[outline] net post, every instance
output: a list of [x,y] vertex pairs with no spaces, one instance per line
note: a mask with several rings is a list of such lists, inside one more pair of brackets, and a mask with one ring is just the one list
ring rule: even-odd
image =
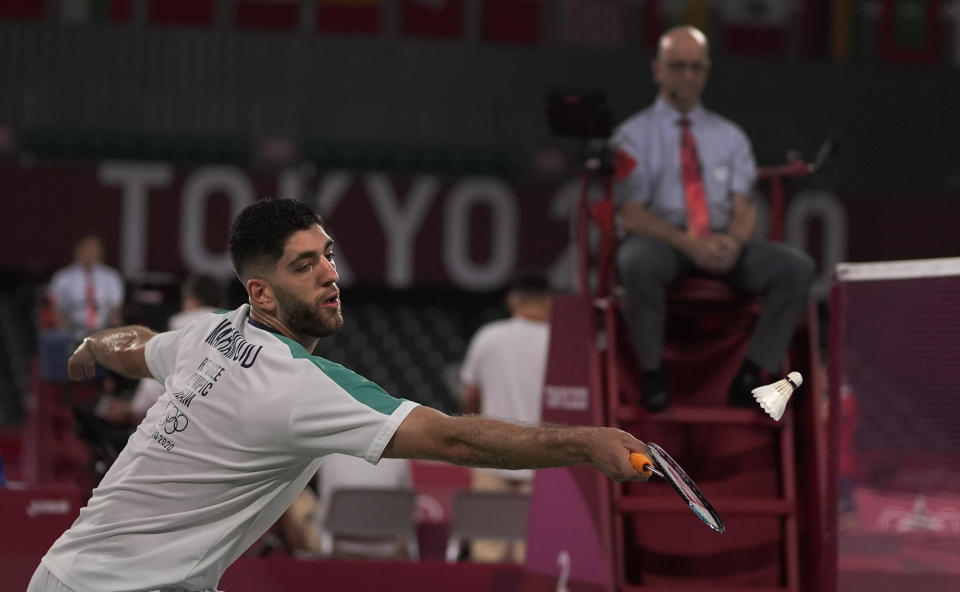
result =
[[824,551],[823,588],[824,592],[836,592],[838,585],[838,512],[837,497],[838,461],[836,448],[839,442],[840,422],[840,390],[843,378],[845,291],[842,283],[834,272],[831,289],[830,298],[828,390],[829,399],[827,473],[826,478]]

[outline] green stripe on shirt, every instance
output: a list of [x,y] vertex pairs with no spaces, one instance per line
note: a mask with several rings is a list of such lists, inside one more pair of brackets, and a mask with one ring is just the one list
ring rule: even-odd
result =
[[294,358],[304,358],[310,361],[322,372],[331,379],[357,401],[372,409],[385,415],[390,415],[399,407],[403,400],[390,395],[377,384],[337,363],[309,354],[302,345],[283,335],[273,334],[281,341],[287,345]]

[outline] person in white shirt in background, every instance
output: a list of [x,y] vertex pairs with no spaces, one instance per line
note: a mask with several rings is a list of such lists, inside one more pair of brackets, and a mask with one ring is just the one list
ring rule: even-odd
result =
[[[525,271],[518,274],[508,289],[507,304],[511,314],[510,318],[492,322],[480,328],[471,341],[460,374],[462,386],[461,404],[464,414],[478,414],[536,425],[541,418],[541,396],[546,367],[549,336],[550,292],[546,275],[533,271]],[[532,488],[533,470],[480,469],[472,470],[472,488],[478,491],[507,491],[529,493]],[[474,561],[495,562],[510,559],[522,563],[525,557],[525,545],[518,543],[511,546],[503,542],[478,540],[471,543],[471,557]]]
[[[168,330],[173,331],[183,329],[193,322],[218,309],[222,305],[223,289],[221,282],[214,277],[199,274],[189,276],[183,283],[181,290],[181,311],[171,316],[168,322]],[[108,397],[102,405],[100,416],[114,424],[136,424],[140,422],[148,410],[164,392],[164,385],[153,378],[144,378],[139,381],[135,393],[129,401],[113,396]]]
[[124,299],[124,284],[120,272],[102,263],[104,256],[104,245],[102,239],[93,233],[81,237],[75,244],[72,263],[56,272],[52,277],[47,293],[51,308],[53,328],[70,331],[81,337],[102,329],[120,325],[122,321],[122,307]]

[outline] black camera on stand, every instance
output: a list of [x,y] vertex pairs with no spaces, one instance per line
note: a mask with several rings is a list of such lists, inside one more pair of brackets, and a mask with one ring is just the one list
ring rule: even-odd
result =
[[[610,262],[615,244],[615,216],[613,202],[614,159],[608,141],[613,125],[613,115],[604,94],[598,91],[581,91],[553,90],[546,93],[546,111],[552,133],[558,136],[575,138],[581,140],[580,159],[582,164],[580,188],[572,234],[577,253],[575,282],[581,295],[593,294],[599,297],[606,296],[610,283],[602,279],[609,277]],[[602,197],[591,197],[591,186],[601,188]]]
[[608,142],[613,126],[613,115],[604,93],[597,91],[558,90],[546,92],[546,111],[551,131],[555,136],[575,138],[581,140],[580,158],[584,172],[591,176],[607,176],[613,173],[613,164]]

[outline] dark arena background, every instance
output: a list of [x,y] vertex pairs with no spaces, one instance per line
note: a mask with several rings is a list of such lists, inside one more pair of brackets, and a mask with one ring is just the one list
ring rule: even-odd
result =
[[[405,550],[384,559],[344,551],[310,518],[303,527],[326,544],[304,551],[279,522],[227,570],[218,588],[227,592],[319,589],[515,592],[789,591],[794,592],[946,592],[960,589],[960,363],[960,231],[960,1],[931,0],[0,0],[0,543],[0,590],[23,591],[48,548],[71,524],[139,421],[117,411],[135,399],[137,382],[110,374],[87,382],[68,382],[65,361],[83,335],[58,326],[53,274],[72,263],[78,239],[99,236],[105,264],[119,271],[124,289],[116,321],[163,330],[185,302],[181,290],[189,278],[206,275],[221,282],[220,308],[234,309],[248,300],[226,253],[230,222],[244,207],[265,198],[297,198],[321,213],[334,240],[345,321],[341,333],[321,340],[313,354],[343,365],[381,385],[387,392],[454,415],[462,413],[460,369],[474,334],[487,323],[508,317],[505,290],[519,270],[540,269],[552,287],[549,350],[540,405],[544,422],[615,426],[664,447],[694,480],[727,524],[723,535],[705,528],[664,481],[615,483],[588,466],[539,470],[517,508],[467,507],[471,469],[434,462],[409,461],[404,505],[376,535]],[[659,91],[650,69],[661,33],[679,25],[696,26],[710,39],[709,77],[702,104],[743,128],[758,165],[756,235],[802,249],[817,263],[809,300],[782,367],[805,376],[780,422],[755,409],[726,406],[727,387],[742,362],[762,303],[709,280],[681,283],[670,293],[665,352],[673,403],[656,414],[641,406],[642,379],[620,311],[625,306],[613,263],[618,234],[605,138],[564,129],[547,113],[560,102],[601,101],[614,126],[651,104]],[[474,533],[526,540],[525,554],[489,564],[471,557],[469,523],[506,531]],[[307,491],[320,506],[333,502],[320,478]]]

